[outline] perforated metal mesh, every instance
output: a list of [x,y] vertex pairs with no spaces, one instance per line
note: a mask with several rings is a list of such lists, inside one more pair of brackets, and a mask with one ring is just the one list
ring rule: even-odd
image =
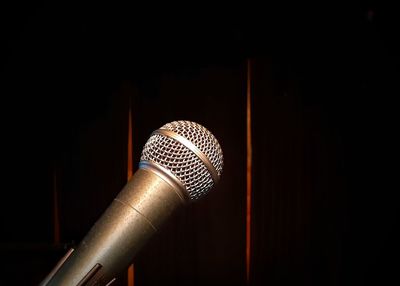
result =
[[[176,140],[161,134],[153,134],[149,139],[145,145],[142,152],[141,160],[145,160],[154,162],[164,167],[173,173],[182,183],[185,187],[191,200],[195,200],[207,193],[214,185],[210,172],[202,161],[192,151]],[[175,121],[164,125],[160,128],[172,131],[184,137],[191,142],[207,157],[214,167],[220,177],[222,172],[223,164],[223,156],[221,148],[215,137],[205,128],[199,124],[188,121]]]

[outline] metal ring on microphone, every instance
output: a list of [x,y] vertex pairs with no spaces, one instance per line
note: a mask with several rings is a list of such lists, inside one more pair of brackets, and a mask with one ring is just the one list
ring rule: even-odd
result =
[[213,165],[205,154],[198,149],[193,143],[184,137],[177,133],[173,131],[164,129],[157,129],[151,134],[160,134],[164,136],[169,137],[175,140],[183,145],[193,152],[205,165],[209,171],[211,176],[214,183],[215,184],[219,181],[219,177],[217,172]]

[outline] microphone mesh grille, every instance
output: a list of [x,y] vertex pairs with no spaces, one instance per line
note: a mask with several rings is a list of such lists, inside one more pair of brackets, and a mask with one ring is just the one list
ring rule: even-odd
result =
[[[151,161],[160,165],[172,172],[182,183],[186,187],[190,200],[196,200],[205,194],[213,187],[214,183],[212,179],[211,174],[204,163],[200,160],[198,156],[181,143],[169,137],[159,134],[153,134],[149,139],[145,145],[142,152],[141,160]],[[197,147],[209,160],[216,170],[219,177],[221,176],[223,165],[223,156],[221,148],[215,137],[205,128],[199,124],[188,121],[176,121],[166,124],[160,128],[172,131],[184,137]]]

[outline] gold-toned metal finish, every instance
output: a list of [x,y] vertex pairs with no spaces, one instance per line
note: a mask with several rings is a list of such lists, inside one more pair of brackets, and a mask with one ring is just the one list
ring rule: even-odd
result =
[[142,160],[139,164],[139,168],[144,169],[150,170],[156,173],[157,174],[173,187],[173,189],[177,191],[177,194],[181,197],[182,201],[182,202],[186,203],[188,199],[188,196],[186,190],[185,192],[185,187],[180,180],[176,178],[172,172],[165,168],[160,165],[150,161],[144,160]]
[[72,253],[74,250],[72,247],[60,260],[52,270],[41,283],[39,286],[43,286],[47,285],[48,282],[52,279],[55,274],[61,267],[68,258]]
[[186,147],[194,153],[206,166],[210,173],[215,185],[218,182],[219,178],[218,174],[216,170],[213,165],[205,154],[204,154],[191,142],[184,137],[173,131],[172,131],[165,129],[158,129],[153,132],[153,134],[160,134],[174,139]]
[[100,264],[96,264],[85,276],[77,285],[78,286],[87,286],[90,281],[96,274],[100,270],[102,266]]
[[204,127],[196,123],[188,121],[174,121],[163,126],[152,134],[143,149],[139,169],[129,181],[85,237],[80,244],[77,249],[64,258],[42,283],[41,286],[92,286],[109,285],[114,282],[117,274],[128,268],[134,257],[144,244],[159,228],[164,221],[170,217],[175,210],[187,202],[196,200],[204,195],[217,183],[222,172],[223,164],[223,155],[219,144],[215,137]]
[[112,283],[116,281],[116,278],[114,278],[104,286],[110,286]]
[[48,286],[76,286],[93,268],[97,263],[102,266],[89,280],[87,285],[105,285],[114,278],[116,274],[126,269],[131,262],[135,254],[140,250],[142,246],[156,231],[165,220],[179,207],[183,205],[182,199],[178,194],[181,190],[176,190],[170,183],[156,173],[145,169],[139,169],[92,228],[75,251],[70,255],[63,265],[50,280],[48,284],[41,284]]

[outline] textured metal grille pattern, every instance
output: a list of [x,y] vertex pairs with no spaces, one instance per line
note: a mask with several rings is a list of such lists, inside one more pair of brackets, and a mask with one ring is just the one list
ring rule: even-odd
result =
[[[210,172],[202,161],[189,149],[174,139],[161,134],[153,134],[149,139],[145,145],[142,152],[141,160],[145,160],[154,162],[164,167],[173,173],[182,183],[186,187],[190,200],[196,200],[208,192],[214,184]],[[219,176],[221,175],[223,166],[223,156],[221,148],[218,142],[212,134],[205,128],[197,123],[186,121],[176,121],[167,124],[160,128],[170,130],[184,137],[190,141],[205,155],[206,155],[216,170]]]
[[220,146],[218,142],[214,136],[206,128],[199,124],[189,121],[173,121],[175,122],[167,123],[159,129],[165,129],[173,131],[184,137],[193,143],[202,153],[206,155],[216,170],[220,177],[222,172],[223,166],[223,154]]

